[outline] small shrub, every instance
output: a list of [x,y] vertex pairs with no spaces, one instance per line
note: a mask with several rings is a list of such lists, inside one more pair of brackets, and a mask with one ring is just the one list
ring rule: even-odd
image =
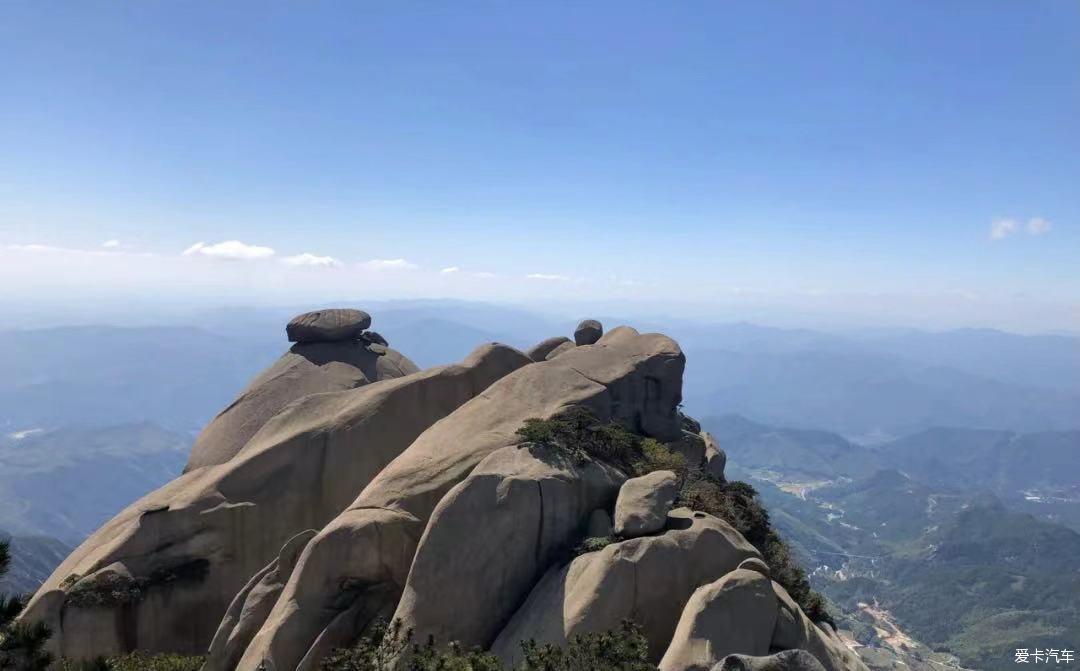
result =
[[[43,649],[51,633],[50,629],[43,623],[14,622],[24,607],[23,600],[18,597],[0,594],[0,669],[18,669],[22,671],[43,671],[49,667],[53,660],[52,655]],[[6,574],[10,566],[10,554],[8,541],[0,541],[0,579]]]
[[204,658],[196,656],[185,656],[173,654],[150,654],[138,652],[106,658],[100,657],[94,659],[81,661],[63,660],[60,666],[62,671],[198,671],[204,663]]
[[617,541],[613,536],[606,537],[589,537],[582,540],[578,545],[573,548],[572,553],[574,557],[591,552],[596,552]]
[[641,460],[635,464],[635,475],[642,475],[659,470],[669,470],[674,472],[681,478],[686,478],[689,468],[685,457],[681,454],[670,450],[663,443],[651,438],[646,438],[640,442]]
[[548,419],[528,418],[516,433],[525,441],[558,448],[567,452],[577,464],[581,464],[593,459],[610,464],[628,473],[634,473],[634,464],[641,460],[641,444],[644,439],[616,423],[602,423],[586,408],[574,407]]
[[[322,661],[320,668],[326,671],[396,671],[402,668],[406,671],[500,671],[501,667],[498,658],[493,655],[477,650],[466,651],[453,642],[444,649],[438,648],[431,637],[424,646],[414,643],[412,630],[404,630],[400,620],[395,620],[389,625],[381,621],[374,625],[372,631],[351,648],[336,650]],[[399,659],[408,656],[407,666],[399,667]]]
[[[379,623],[352,648],[337,650],[323,661],[320,668],[324,671],[485,671],[503,671],[501,664],[495,655],[477,650],[467,651],[453,643],[441,649],[431,638],[423,647],[412,642],[413,632],[404,629],[399,619],[389,624]],[[518,671],[655,671],[647,661],[647,642],[637,624],[627,621],[618,629],[609,632],[574,636],[565,647],[538,644],[534,641],[521,642],[524,659]],[[405,667],[399,666],[402,655],[409,655]]]
[[640,627],[631,621],[625,620],[619,628],[608,632],[577,635],[571,638],[566,647],[551,645],[540,645],[531,640],[521,643],[524,659],[519,671],[593,671],[598,669],[621,671],[654,671],[655,667],[648,662],[648,645]]

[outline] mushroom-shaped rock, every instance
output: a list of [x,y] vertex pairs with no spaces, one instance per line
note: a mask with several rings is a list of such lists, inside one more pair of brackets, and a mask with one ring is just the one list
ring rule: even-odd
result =
[[484,459],[465,480],[451,489],[435,509],[421,539],[394,620],[400,620],[405,630],[413,630],[418,640],[456,641],[466,648],[487,647],[556,556],[579,538],[583,519],[596,507],[610,505],[626,476],[613,468],[592,460],[580,465],[562,449],[530,445],[499,449]]
[[745,539],[725,522],[707,514],[681,508],[670,512],[667,531],[660,535],[637,538],[609,545],[600,551],[583,554],[566,566],[553,568],[543,577],[494,642],[492,649],[511,669],[521,662],[520,641],[533,639],[542,644],[565,645],[575,634],[604,632],[616,628],[625,619],[634,619],[639,623],[648,642],[651,660],[655,662],[668,646],[686,601],[696,589],[734,570],[743,559],[760,555]]
[[538,362],[546,360],[549,354],[559,347],[564,344],[572,344],[571,340],[564,336],[558,336],[556,337],[548,338],[535,345],[531,348],[525,351],[526,356],[534,361]]
[[[41,587],[26,609],[25,620],[44,622],[55,632],[48,643],[53,654],[77,659],[134,650],[204,654],[234,595],[278,554],[287,540],[304,530],[321,528],[352,501],[357,493],[428,428],[510,372],[531,363],[520,352],[506,346],[488,345],[479,348],[461,364],[445,366],[353,390],[306,396],[277,413],[228,463],[192,470],[128,507],[81,544]],[[139,600],[89,609],[67,602],[69,576],[86,576],[114,562],[121,562],[134,578],[144,581]]]
[[234,668],[257,629],[276,601],[302,549],[316,534],[316,530],[306,530],[287,541],[278,556],[268,565],[253,576],[232,601],[210,645],[202,671],[228,671]]
[[627,480],[619,491],[615,507],[613,531],[615,535],[622,537],[636,537],[654,533],[662,529],[678,492],[678,477],[674,472],[661,470]]
[[574,333],[574,339],[577,346],[595,344],[603,336],[603,327],[599,321],[592,319],[585,319],[579,323]]
[[567,339],[553,349],[545,356],[545,360],[549,361],[554,359],[569,351],[573,351],[576,347],[574,343],[568,339]]
[[590,409],[601,421],[624,423],[660,440],[672,440],[679,432],[677,413],[685,358],[675,341],[658,334],[628,336],[610,345],[576,348],[555,360],[524,366],[497,382],[420,435],[407,450],[384,469],[336,519],[326,526],[304,551],[282,595],[237,667],[242,671],[253,671],[261,664],[278,669],[295,669],[339,615],[355,607],[361,615],[350,620],[361,627],[365,617],[387,616],[404,588],[421,535],[440,500],[493,451],[522,442],[516,432],[528,418],[547,418],[574,406]]
[[709,432],[702,432],[701,436],[704,440],[705,448],[705,471],[714,477],[722,481],[725,479],[725,471],[727,458],[726,453],[722,450],[714,437]]
[[402,354],[382,346],[355,340],[338,342],[298,343],[250,383],[239,396],[205,427],[194,443],[185,471],[224,463],[232,459],[267,421],[291,402],[312,394],[348,390],[378,381],[397,378],[418,372],[417,366]]
[[301,314],[290,320],[286,327],[288,341],[306,344],[320,342],[337,342],[356,339],[366,329],[371,325],[371,318],[368,313],[355,309],[325,309]]
[[777,615],[777,601],[769,578],[756,571],[737,569],[712,583],[698,588],[688,601],[681,615],[672,640],[659,665],[659,671],[685,671],[709,669],[728,655],[737,654],[760,656],[768,654]]
[[589,515],[586,531],[586,537],[597,538],[605,538],[613,535],[613,530],[611,517],[605,509],[596,509]]
[[768,656],[729,655],[712,667],[711,671],[825,671],[824,667],[817,660],[814,656],[804,650],[795,649],[782,651]]
[[771,584],[778,602],[778,615],[772,638],[772,647],[776,649],[791,649],[798,648],[810,652],[827,671],[866,671],[866,667],[858,657],[839,637],[830,627],[817,625],[809,619],[785,589],[775,581]]

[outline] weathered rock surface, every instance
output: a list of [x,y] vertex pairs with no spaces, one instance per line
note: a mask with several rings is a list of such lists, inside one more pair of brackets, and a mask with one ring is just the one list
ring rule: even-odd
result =
[[[287,540],[303,530],[323,528],[379,472],[410,445],[419,434],[508,373],[529,363],[523,354],[506,346],[490,345],[479,348],[460,365],[446,366],[352,390],[307,396],[285,408],[264,425],[230,462],[190,471],[127,508],[80,545],[50,577],[28,605],[25,619],[44,621],[54,632],[49,644],[55,654],[79,658],[135,649],[203,654],[234,595],[277,555]],[[140,585],[137,596],[127,602],[89,608],[65,603],[71,582],[119,561]]]
[[673,471],[655,471],[645,475],[627,480],[619,491],[614,513],[613,528],[614,534],[621,537],[637,537],[657,532],[664,527],[668,513],[671,509],[678,492],[678,478]]
[[610,506],[625,478],[621,472],[597,462],[578,464],[562,450],[529,445],[498,449],[483,460],[464,481],[449,491],[434,511],[418,547],[395,617],[421,641],[432,635],[439,641],[456,641],[466,648],[487,647],[556,556],[580,538],[583,520],[598,506]]
[[605,509],[596,509],[590,514],[586,529],[586,537],[599,538],[605,538],[613,535],[613,529],[611,517]]
[[288,341],[297,343],[336,342],[356,339],[366,329],[371,325],[371,316],[364,311],[353,309],[324,309],[296,315],[286,326]]
[[205,427],[194,443],[185,471],[225,463],[234,456],[268,420],[291,402],[311,394],[347,390],[378,381],[397,378],[418,372],[416,365],[398,352],[351,339],[345,342],[296,344],[274,364],[255,378],[237,398]]
[[[603,421],[616,421],[665,441],[679,436],[677,413],[685,358],[676,343],[663,335],[632,333],[608,345],[575,349],[554,360],[528,365],[503,378],[418,437],[412,445],[373,480],[347,510],[326,526],[304,551],[282,595],[237,667],[254,670],[261,664],[277,669],[294,668],[340,612],[358,606],[366,618],[390,614],[407,582],[411,562],[428,519],[443,496],[494,450],[521,442],[516,432],[529,417],[549,417],[574,405],[586,407]],[[350,592],[341,587],[346,581],[358,587]]]
[[257,573],[241,590],[232,601],[210,645],[202,671],[229,671],[235,667],[256,630],[253,625],[263,620],[276,601],[301,551],[316,534],[316,530],[307,530],[295,536],[287,542],[277,557],[266,567]]
[[580,322],[576,328],[574,334],[574,339],[577,346],[595,344],[603,334],[603,327],[599,321],[592,319],[587,319]]
[[552,360],[567,352],[572,351],[577,347],[573,342],[566,340],[553,349],[546,355],[545,360]]
[[784,588],[774,581],[772,586],[777,599],[778,613],[772,640],[772,647],[778,649],[803,649],[812,654],[827,671],[865,671],[866,667],[828,625],[817,625],[807,617]]
[[559,336],[546,339],[535,345],[531,348],[525,351],[526,356],[537,362],[544,361],[552,351],[564,344],[572,344],[571,340],[564,336]]
[[759,656],[768,655],[777,615],[777,601],[769,578],[756,571],[736,569],[714,582],[697,589],[688,601],[683,611],[672,640],[659,665],[659,671],[703,671],[711,668],[729,655],[737,654]]
[[767,656],[728,655],[719,663],[712,667],[711,671],[824,671],[824,667],[809,653],[804,650],[786,650]]
[[622,620],[632,617],[641,625],[654,661],[667,649],[685,603],[697,588],[714,581],[735,569],[742,560],[760,555],[743,537],[725,522],[709,515],[681,508],[670,512],[666,531],[660,535],[637,538],[610,545],[599,551],[580,555],[567,566],[554,568],[548,571],[495,640],[491,650],[508,664],[520,662],[520,640],[535,639],[538,643],[564,644],[575,634],[607,631],[618,627]]
[[721,449],[715,438],[709,432],[702,432],[701,436],[704,440],[705,448],[705,471],[722,481],[725,480],[725,473],[727,457],[725,452]]

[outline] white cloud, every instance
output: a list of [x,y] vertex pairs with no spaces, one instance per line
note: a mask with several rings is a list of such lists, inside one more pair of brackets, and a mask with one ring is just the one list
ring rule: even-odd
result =
[[449,274],[458,273],[461,269],[456,266],[452,266],[444,268],[440,271],[443,274]]
[[101,246],[102,248],[111,249],[117,248],[121,246],[120,240],[115,239],[111,239],[102,243]]
[[63,248],[48,245],[36,244],[10,244],[5,246],[5,249],[10,251],[38,253],[47,252],[53,252],[74,251],[76,250],[67,250]]
[[999,240],[1015,233],[1018,228],[1018,224],[1015,220],[1009,219],[1000,219],[992,222],[990,229],[990,240]]
[[557,274],[533,273],[526,275],[526,278],[531,279],[547,281],[569,281],[570,278],[566,276]]
[[283,264],[296,267],[339,267],[343,264],[337,259],[330,256],[320,256],[305,252],[294,256],[285,257],[281,260]]
[[1052,223],[1049,221],[1039,217],[1035,217],[1028,220],[1027,225],[1027,230],[1030,235],[1041,235],[1050,231],[1052,227]]
[[998,219],[991,223],[989,236],[991,240],[1000,240],[1019,232],[1023,231],[1032,236],[1039,236],[1048,233],[1053,227],[1051,222],[1040,217],[1033,217],[1024,222],[1009,218]]
[[269,258],[275,254],[275,250],[266,246],[249,245],[237,240],[231,240],[209,245],[201,241],[194,244],[181,253],[185,256],[191,256],[197,254],[219,259],[234,260],[255,260]]
[[396,259],[375,259],[358,264],[364,268],[371,270],[414,270],[419,267],[415,264],[410,262],[402,258]]

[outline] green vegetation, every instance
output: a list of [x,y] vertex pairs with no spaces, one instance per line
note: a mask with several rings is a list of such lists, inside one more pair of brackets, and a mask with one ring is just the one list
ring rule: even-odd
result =
[[[424,646],[413,642],[413,631],[404,629],[399,619],[389,624],[377,623],[371,632],[351,648],[337,650],[323,661],[320,668],[324,671],[503,671],[503,665],[493,654],[476,650],[466,651],[454,643],[441,648],[430,638]],[[534,641],[522,641],[523,661],[515,671],[593,671],[597,669],[620,671],[652,671],[656,668],[647,662],[647,642],[636,624],[626,621],[617,630],[596,634],[586,634],[573,637],[565,647],[538,644]],[[398,659],[407,658],[405,669],[398,666]]]
[[161,654],[151,655],[144,653],[136,652],[130,654],[106,658],[102,657],[80,662],[65,660],[61,663],[61,671],[198,671],[204,663],[204,658],[196,656],[184,656],[172,654]]
[[589,537],[584,539],[573,549],[572,554],[575,557],[587,553],[599,551],[611,544],[618,542],[617,538],[610,536],[605,537]]
[[[52,655],[43,649],[51,633],[47,626],[40,623],[34,624],[18,623],[14,620],[22,611],[24,604],[21,598],[0,595],[0,669],[13,669],[19,671],[45,671],[52,661]],[[10,551],[8,541],[0,541],[0,577],[7,573],[10,566]]]
[[[812,589],[806,574],[787,545],[772,527],[768,512],[761,503],[754,488],[747,483],[722,481],[702,471],[699,464],[688,464],[683,456],[656,440],[638,435],[615,423],[603,424],[585,408],[573,408],[546,420],[531,417],[517,433],[528,442],[552,446],[567,451],[577,464],[593,459],[613,465],[634,477],[658,470],[673,470],[680,478],[680,491],[676,504],[711,514],[725,520],[741,533],[759,551],[770,568],[773,579],[783,586],[811,620],[836,625],[826,609],[826,600]],[[575,547],[574,556],[602,548],[614,540],[589,538]]]

